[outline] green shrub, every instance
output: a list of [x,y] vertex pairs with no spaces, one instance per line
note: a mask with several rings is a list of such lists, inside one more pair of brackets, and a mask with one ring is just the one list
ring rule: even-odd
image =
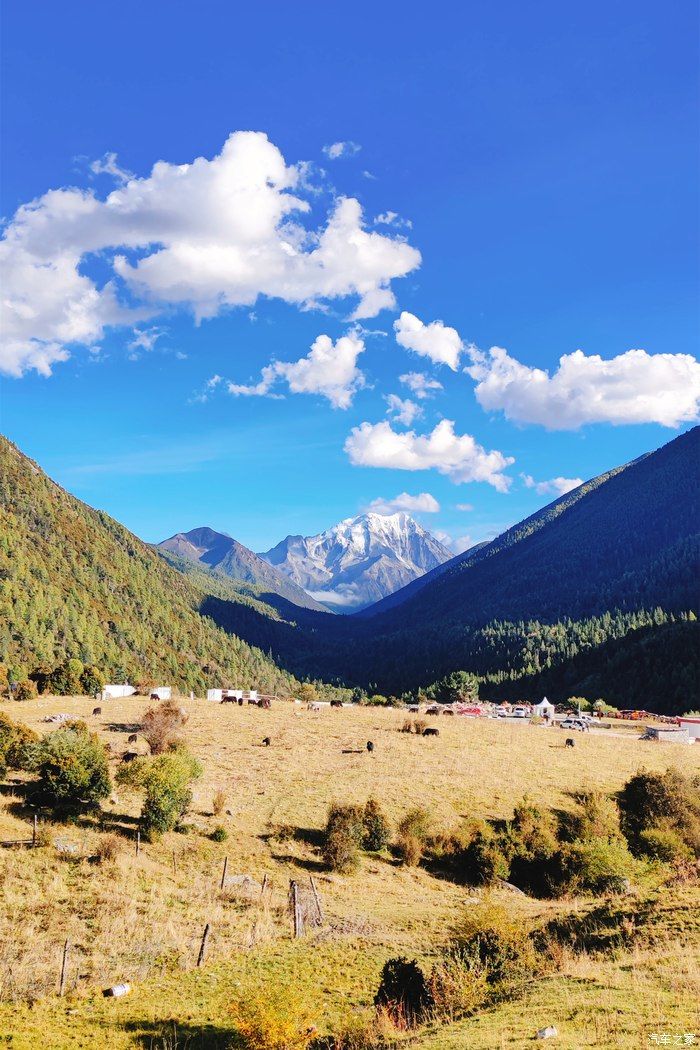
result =
[[30,760],[32,746],[39,742],[39,735],[27,726],[20,723],[15,723],[5,715],[0,712],[0,772],[4,775],[5,769],[21,769],[26,768]]
[[17,682],[13,692],[13,698],[18,701],[29,701],[37,698],[38,694],[38,690],[35,682],[27,678]]
[[364,811],[362,807],[350,804],[332,803],[329,808],[326,826],[323,835],[323,845],[322,849],[324,861],[331,869],[340,873],[348,873],[356,869],[359,863],[359,851],[365,836]]
[[597,893],[618,889],[624,880],[634,874],[635,862],[624,839],[614,838],[592,837],[582,841],[576,841],[564,847],[561,854],[562,868],[562,880],[560,888],[572,892],[583,890]]
[[423,856],[424,850],[432,829],[432,820],[430,812],[422,807],[414,807],[399,822],[397,826],[396,852],[400,860],[408,866],[418,866]]
[[546,812],[525,799],[515,809],[513,819],[503,835],[496,838],[496,852],[491,854],[498,870],[503,870],[497,855],[499,849],[505,860],[509,859],[509,876],[494,874],[495,878],[508,878],[523,890],[541,896],[546,895],[551,875],[551,861],[558,848],[555,824],[551,812]]
[[502,844],[492,827],[484,821],[474,828],[467,846],[455,857],[455,866],[460,881],[475,885],[491,885],[502,879],[508,879],[510,872],[510,863]]
[[579,796],[577,813],[572,817],[571,832],[571,839],[583,841],[602,838],[613,839],[622,839],[620,824],[620,812],[616,803],[613,799],[601,792],[595,791],[589,791]]
[[96,734],[77,730],[72,727],[64,727],[50,733],[32,747],[28,759],[28,767],[39,774],[39,794],[46,804],[56,809],[68,811],[78,811],[95,807],[110,794],[111,784],[106,750]]
[[411,961],[403,957],[388,959],[383,968],[379,987],[374,1000],[375,1006],[386,1011],[398,1026],[413,1027],[424,1020],[434,1005],[433,994],[423,972],[415,960]]
[[483,1005],[488,995],[488,987],[485,974],[481,966],[474,967],[470,965],[471,959],[458,950],[452,950],[444,955],[434,966],[429,979],[430,987],[434,1001],[434,1012],[442,1021],[454,1021],[475,1010]]
[[93,696],[103,689],[106,681],[105,676],[99,668],[93,665],[87,665],[84,669],[81,676],[80,683],[82,693],[88,696]]
[[229,836],[229,834],[225,827],[219,825],[215,827],[210,836],[211,840],[216,842],[221,843],[227,840]]
[[695,857],[700,856],[700,778],[691,778],[671,768],[662,774],[643,771],[630,778],[618,796],[622,828],[633,852],[640,854],[645,853],[645,841],[642,836],[643,832],[659,827],[674,830]]
[[432,829],[432,818],[429,810],[423,807],[415,807],[407,812],[403,818],[398,823],[397,830],[400,835],[410,835],[415,837],[424,843],[430,834]]
[[145,798],[141,814],[141,829],[146,838],[153,839],[165,832],[173,830],[189,807],[192,798],[191,785],[203,772],[199,762],[183,748],[151,758],[139,759],[121,768],[117,778],[120,784],[145,789]]
[[364,832],[362,845],[364,849],[371,851],[381,851],[387,847],[390,837],[390,826],[376,799],[370,798],[365,805],[363,817]]
[[679,863],[685,861],[692,860],[693,856],[692,850],[683,840],[680,834],[673,828],[659,826],[646,829],[639,834],[640,849],[646,855],[652,859],[670,863]]
[[520,917],[513,914],[504,907],[487,903],[470,909],[463,920],[453,947],[467,966],[478,975],[482,975],[486,983],[491,986],[504,982],[508,983],[530,977],[537,973],[541,965],[527,928]]

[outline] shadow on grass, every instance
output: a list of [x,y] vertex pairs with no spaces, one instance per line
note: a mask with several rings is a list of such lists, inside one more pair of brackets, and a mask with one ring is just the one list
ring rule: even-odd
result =
[[305,859],[290,854],[272,853],[272,859],[281,863],[290,864],[307,871],[314,873],[326,873],[328,869],[327,865],[321,861],[317,860]]
[[137,733],[141,731],[142,727],[140,723],[131,723],[109,722],[102,726],[102,728],[108,731],[122,733]]
[[131,1033],[134,1039],[134,1044],[147,1050],[235,1050],[239,1047],[243,1047],[243,1043],[235,1029],[211,1024],[196,1025],[174,1021],[160,1023],[156,1022],[137,1020],[124,1023],[123,1030]]

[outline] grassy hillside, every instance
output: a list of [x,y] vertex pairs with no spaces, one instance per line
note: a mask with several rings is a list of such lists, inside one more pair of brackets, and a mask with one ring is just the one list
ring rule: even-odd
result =
[[167,564],[157,553],[104,513],[93,510],[61,489],[4,437],[0,442],[0,662],[27,671],[71,657],[100,666],[111,675],[120,671],[134,679],[158,678],[187,690],[229,683],[272,690],[289,688],[289,676],[278,669],[268,657],[234,635],[226,633],[199,612],[204,599],[203,590]]
[[[13,1048],[59,1050],[67,1047],[229,1050],[234,1036],[231,1006],[270,988],[276,1001],[302,1001],[320,1034],[334,1031],[370,1006],[385,959],[403,953],[428,968],[473,904],[474,892],[426,869],[401,866],[389,855],[367,854],[355,875],[329,875],[320,861],[318,839],[330,799],[362,803],[373,793],[394,825],[417,801],[429,807],[436,829],[448,832],[467,817],[507,818],[525,793],[538,803],[570,812],[581,787],[615,791],[641,764],[660,772],[672,763],[689,774],[698,767],[692,748],[639,743],[640,726],[580,737],[573,751],[563,747],[564,732],[483,720],[440,719],[440,738],[431,740],[400,732],[402,712],[355,707],[311,713],[283,703],[267,711],[199,703],[188,705],[187,743],[204,764],[204,777],[196,783],[187,835],[169,833],[134,856],[134,829],[140,801],[120,789],[99,822],[87,818],[72,826],[44,823],[50,841],[77,848],[63,855],[52,844],[33,851],[0,850],[0,1041],[11,1033]],[[647,871],[628,898],[618,898],[622,930],[650,928],[655,938],[653,953],[640,942],[613,957],[599,958],[592,953],[563,956],[561,971],[542,981],[530,976],[511,1002],[497,1002],[473,1017],[430,1032],[410,1044],[435,1048],[525,1046],[539,1026],[557,1024],[565,1047],[612,1046],[636,1050],[658,1022],[664,1032],[697,1023],[692,1004],[698,973],[697,886],[667,886],[651,913],[644,903],[657,884]],[[110,702],[100,719],[92,719],[90,701],[62,697],[3,707],[42,733],[46,714],[60,710],[86,718],[113,747],[113,768],[148,703],[133,699]],[[315,876],[326,916],[323,929],[296,942],[292,938],[286,896],[290,879],[306,880]],[[536,900],[496,890],[492,893],[524,924],[545,922],[573,911],[583,915],[604,900]],[[31,815],[14,784],[0,794],[0,840],[25,836]],[[263,902],[234,889],[217,889],[225,856],[229,875],[269,876],[271,895]],[[120,836],[121,850],[109,866],[89,862],[106,830]],[[65,938],[72,944],[65,1000],[54,995]],[[123,1000],[103,1000],[101,988],[127,978],[135,987]],[[205,966],[194,966],[204,925],[209,921],[212,929]],[[217,789],[228,797],[223,817],[212,816],[212,800]],[[229,842],[213,843],[208,836],[217,823],[226,826]],[[346,753],[372,739],[376,752]],[[259,747],[263,733],[272,736],[272,747]]]

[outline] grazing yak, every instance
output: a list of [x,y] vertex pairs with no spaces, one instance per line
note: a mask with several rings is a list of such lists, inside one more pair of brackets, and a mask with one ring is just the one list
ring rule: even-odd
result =
[[428,727],[423,730],[422,736],[426,737],[429,736],[439,736],[440,732],[438,728],[434,727]]
[[343,707],[343,703],[342,701],[337,699],[334,699],[330,701],[330,707],[333,708],[341,708]]
[[224,696],[220,702],[222,704],[230,704],[228,703],[235,704],[241,702],[234,696]]
[[374,750],[374,744],[372,741],[368,741],[366,745],[366,748],[368,752],[372,753]]
[[565,747],[569,748],[573,748],[575,745],[575,740],[572,738],[566,738],[565,745]]
[[123,763],[127,763],[131,762],[135,760],[139,757],[137,752],[128,751],[124,753],[121,760]]
[[137,734],[133,733],[128,736],[127,743],[131,744],[132,743],[136,743],[138,738]]
[[94,716],[98,716],[102,714],[102,708],[100,707],[95,707],[92,712],[93,717]]
[[263,746],[268,747],[271,745],[271,739],[269,736],[265,736],[267,737],[264,737],[262,742]]

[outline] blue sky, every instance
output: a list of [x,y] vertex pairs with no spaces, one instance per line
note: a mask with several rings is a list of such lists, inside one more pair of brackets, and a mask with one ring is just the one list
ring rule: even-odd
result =
[[[695,4],[592,3],[575,10],[558,4],[431,4],[429,9],[396,4],[310,5],[267,4],[258,14],[226,3],[121,3],[119,10],[75,2],[4,7],[2,196],[11,318],[4,326],[0,404],[2,430],[65,487],[151,541],[206,523],[260,551],[289,533],[314,533],[381,500],[419,496],[417,518],[459,546],[491,536],[555,497],[562,488],[661,445],[698,418],[698,376],[697,13]],[[422,375],[424,398],[400,376]]]

